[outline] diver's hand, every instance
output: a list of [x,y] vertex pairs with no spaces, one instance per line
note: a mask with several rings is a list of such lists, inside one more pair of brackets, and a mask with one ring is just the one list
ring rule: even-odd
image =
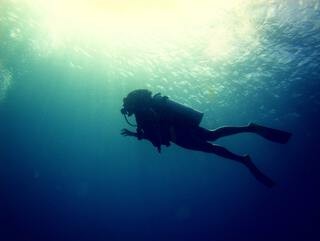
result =
[[124,129],[121,130],[121,135],[126,136],[136,136],[138,135],[134,132],[130,131],[129,130],[124,128]]

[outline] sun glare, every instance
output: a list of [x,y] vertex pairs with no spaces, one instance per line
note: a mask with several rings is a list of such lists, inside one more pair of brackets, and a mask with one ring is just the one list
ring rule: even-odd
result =
[[155,46],[154,41],[157,40],[157,44],[175,42],[183,43],[186,38],[186,42],[190,42],[190,38],[201,39],[202,42],[206,42],[205,52],[217,58],[231,54],[235,41],[247,41],[248,37],[254,35],[254,27],[246,13],[246,9],[251,1],[247,0],[202,0],[196,1],[184,0],[65,0],[28,0],[38,13],[41,29],[52,47],[57,48],[71,41],[82,42],[93,42],[100,45],[126,44],[133,42],[137,47]]

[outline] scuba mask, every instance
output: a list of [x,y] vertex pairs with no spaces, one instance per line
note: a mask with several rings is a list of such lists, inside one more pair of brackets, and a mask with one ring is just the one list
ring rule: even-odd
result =
[[139,111],[144,110],[152,98],[152,92],[146,89],[139,89],[131,92],[126,96],[128,97],[123,98],[123,108],[120,110],[129,125],[134,126],[135,126],[128,122],[127,117]]
[[127,99],[126,101],[127,98],[123,98],[123,108],[120,109],[122,110],[120,110],[126,121],[130,126],[136,127],[137,125],[132,124],[128,121],[127,116],[131,116],[133,113],[133,112],[129,107],[127,103]]
[[128,98],[126,97],[127,98],[123,98],[123,108],[120,110],[123,115],[126,115],[130,116],[134,113],[136,109],[133,102],[132,104],[129,99],[128,101]]
[[144,110],[148,104],[152,99],[151,91],[144,89],[139,89],[131,92],[126,96],[128,97],[123,98],[123,108],[121,109],[121,113],[126,115],[130,116],[134,113],[141,110]]

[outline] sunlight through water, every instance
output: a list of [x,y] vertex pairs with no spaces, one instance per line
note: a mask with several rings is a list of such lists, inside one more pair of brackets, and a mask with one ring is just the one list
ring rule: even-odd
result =
[[[6,4],[0,5],[0,37],[2,41],[2,52],[8,55],[0,59],[6,67],[11,65],[4,62],[4,58],[8,59],[19,50],[21,64],[30,63],[30,59],[40,61],[45,60],[54,62],[76,74],[90,74],[89,80],[104,83],[106,90],[111,89],[126,92],[131,89],[141,87],[163,92],[185,103],[211,111],[213,101],[223,108],[239,104],[237,98],[250,96],[258,101],[260,92],[267,92],[276,99],[280,91],[288,91],[295,81],[301,81],[294,70],[309,63],[316,64],[317,51],[311,54],[311,47],[319,38],[319,3],[315,0],[296,1],[286,0],[281,1],[269,0],[201,0],[197,1],[185,0],[65,0],[5,0]],[[280,78],[271,78],[285,71],[290,74]],[[292,43],[302,43],[299,47]],[[79,81],[79,77],[72,80]]]
[[126,0],[119,1],[111,0],[106,1],[98,0],[93,1],[85,0],[79,1],[69,0],[42,1],[28,1],[29,8],[37,18],[36,20],[39,25],[38,31],[42,32],[36,44],[44,51],[50,51],[48,47],[55,51],[68,46],[68,44],[81,46],[96,45],[103,49],[116,48],[128,50],[135,50],[144,52],[153,51],[168,51],[170,47],[179,48],[201,42],[203,53],[215,59],[230,57],[233,51],[239,51],[245,43],[253,42],[256,36],[255,25],[246,9],[252,4],[252,0],[236,0],[214,1],[202,0],[198,1],[166,0],[159,1],[141,0],[132,1]]

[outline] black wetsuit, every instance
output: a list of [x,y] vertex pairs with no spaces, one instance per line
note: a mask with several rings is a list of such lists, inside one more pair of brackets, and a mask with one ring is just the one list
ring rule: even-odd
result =
[[137,137],[140,141],[141,139],[145,139],[149,140],[160,152],[161,148],[161,145],[169,146],[170,144],[170,124],[161,120],[160,114],[155,111],[155,110],[151,108],[147,108],[149,109],[141,111],[135,113],[135,115],[137,126]]
[[170,146],[170,141],[184,148],[218,155],[225,158],[237,161],[245,165],[258,180],[270,187],[274,185],[273,181],[263,174],[258,169],[253,163],[248,155],[238,155],[219,145],[210,143],[222,137],[228,136],[240,133],[255,133],[266,139],[279,143],[287,143],[291,136],[291,133],[251,123],[244,126],[227,126],[218,128],[214,130],[209,130],[199,126],[203,114],[188,107],[185,107],[175,102],[165,102],[169,99],[158,94],[153,97],[146,99],[141,106],[132,112],[135,116],[137,124],[137,128],[136,133],[123,129],[122,134],[125,136],[136,136],[139,140],[144,139],[148,140],[161,152],[161,145]]

